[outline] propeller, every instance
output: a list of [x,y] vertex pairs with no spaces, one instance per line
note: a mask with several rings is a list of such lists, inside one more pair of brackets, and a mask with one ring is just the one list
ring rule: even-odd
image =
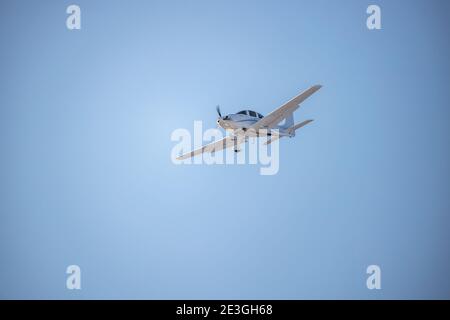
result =
[[221,111],[220,112],[220,107],[218,104],[216,107],[216,110],[220,118],[222,118]]

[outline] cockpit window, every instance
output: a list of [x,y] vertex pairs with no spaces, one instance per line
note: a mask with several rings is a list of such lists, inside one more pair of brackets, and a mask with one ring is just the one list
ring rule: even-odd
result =
[[236,114],[249,115],[253,117],[257,117],[261,119],[264,117],[261,114],[254,111],[248,110],[244,110],[239,112]]

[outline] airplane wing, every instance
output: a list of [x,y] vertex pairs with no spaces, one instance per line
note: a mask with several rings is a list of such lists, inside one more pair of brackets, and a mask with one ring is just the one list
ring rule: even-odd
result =
[[254,124],[250,129],[258,130],[265,128],[273,128],[282,120],[299,108],[299,104],[301,103],[317,91],[323,86],[319,85],[315,85],[305,91],[299,95],[295,97],[286,103],[263,118]]
[[220,140],[215,141],[209,144],[202,146],[202,147],[182,155],[176,158],[178,160],[184,160],[198,155],[207,152],[214,152],[229,148],[235,146],[237,149],[244,142],[244,138],[234,135],[236,136],[228,136]]

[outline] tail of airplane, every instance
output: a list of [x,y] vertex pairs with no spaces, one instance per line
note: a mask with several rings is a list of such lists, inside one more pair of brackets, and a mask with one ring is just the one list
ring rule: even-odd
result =
[[307,120],[295,125],[294,124],[294,117],[292,112],[288,117],[285,118],[285,121],[283,125],[282,125],[278,127],[282,130],[286,130],[287,133],[292,136],[295,136],[295,131],[300,128],[308,124],[314,120]]
[[310,120],[306,120],[289,128],[288,131],[290,133],[294,135],[295,137],[295,131],[300,128],[308,124],[313,121],[311,118]]
[[[313,121],[311,118],[310,120],[306,120],[302,122],[287,128],[287,132],[291,138],[295,136],[295,131],[300,128],[308,124]],[[269,145],[270,144],[274,141],[279,139],[283,136],[282,135],[278,135],[276,136],[272,136],[266,143],[265,141],[265,145]],[[287,120],[286,121],[287,123]]]
[[308,124],[314,120],[306,120],[304,121],[293,126],[292,126],[287,130],[290,136],[295,136],[295,131],[300,128]]

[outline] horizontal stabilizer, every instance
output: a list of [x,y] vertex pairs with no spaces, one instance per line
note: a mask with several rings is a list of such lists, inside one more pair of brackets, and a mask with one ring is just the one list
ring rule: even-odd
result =
[[295,125],[288,130],[290,130],[294,132],[298,129],[308,124],[313,121],[311,118],[310,120],[306,120],[300,123]]

